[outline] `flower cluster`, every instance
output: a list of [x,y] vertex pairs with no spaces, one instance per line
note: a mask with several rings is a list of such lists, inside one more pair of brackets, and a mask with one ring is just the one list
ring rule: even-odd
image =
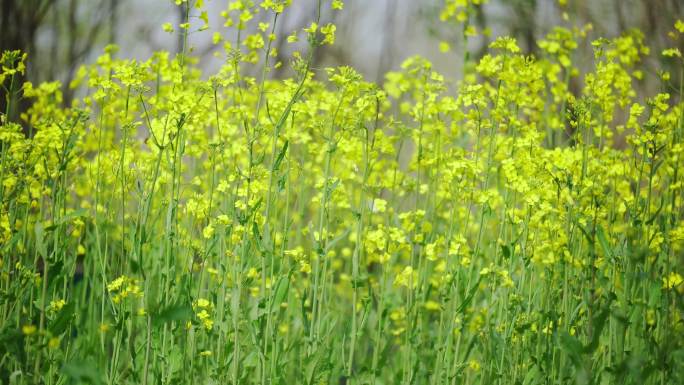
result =
[[[336,26],[318,18],[305,27],[276,37],[292,1],[229,1],[223,14],[224,27],[237,29],[229,42],[220,31],[213,39],[224,64],[208,77],[187,49],[175,56],[160,51],[138,62],[118,57],[112,45],[93,63],[78,70],[72,85],[81,96],[65,107],[60,83],[24,84],[5,99],[15,103],[17,95],[30,106],[16,120],[2,114],[0,125],[0,342],[4,348],[0,373],[33,373],[36,382],[177,383],[400,383],[569,383],[683,383],[684,315],[684,205],[684,108],[681,79],[658,75],[663,89],[647,95],[638,82],[652,74],[653,55],[639,31],[591,42],[592,28],[555,28],[540,41],[538,55],[525,55],[512,37],[496,37],[479,60],[467,64],[462,80],[446,79],[426,58],[410,57],[380,85],[366,81],[359,71],[345,66],[317,71],[314,51],[336,40]],[[209,23],[203,1],[176,0],[188,14],[183,23],[162,27],[184,39]],[[464,39],[471,35],[469,21],[486,1],[447,0],[441,19],[463,23]],[[25,54],[3,53],[0,83],[4,85],[23,72]],[[270,71],[284,65],[277,50],[288,40],[298,51],[291,58],[291,77],[277,80]],[[577,63],[577,53],[583,46],[593,50],[594,63]],[[340,0],[319,4],[335,11],[345,8]],[[88,361],[97,370],[78,372],[76,363]],[[662,60],[682,59],[674,45]],[[682,39],[684,24],[678,22],[671,36]]]

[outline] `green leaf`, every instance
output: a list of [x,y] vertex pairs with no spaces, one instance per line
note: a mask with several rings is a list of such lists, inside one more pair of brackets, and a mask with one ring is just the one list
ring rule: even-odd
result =
[[53,230],[60,225],[67,223],[76,218],[85,217],[88,215],[88,210],[84,209],[77,209],[62,217],[55,221],[53,225],[47,227],[43,230]]
[[508,245],[501,245],[501,250],[502,254],[505,259],[509,259],[511,255],[511,247]]
[[591,342],[582,349],[586,353],[593,353],[598,347],[601,334],[605,325],[607,319],[610,314],[608,307],[604,307],[592,320],[592,327],[593,333]]
[[52,335],[59,335],[65,331],[68,327],[73,318],[75,310],[75,302],[69,302],[63,306],[56,317],[49,325],[48,329]]
[[289,145],[289,141],[287,139],[284,144],[276,158],[273,164],[272,171],[276,171],[280,169],[279,168],[286,154]]
[[34,229],[35,233],[36,241],[36,248],[39,253],[44,259],[47,258],[47,248],[44,242],[44,229],[42,223],[37,222]]
[[187,320],[191,318],[193,313],[192,308],[189,304],[176,304],[167,307],[163,309],[158,313],[153,315],[153,324],[157,327],[169,322],[178,321],[183,321]]
[[537,366],[538,365],[532,365],[532,366],[528,371],[524,378],[523,383],[523,385],[529,385],[538,382],[534,380],[542,377]]
[[584,348],[579,340],[575,337],[565,332],[560,333],[560,345],[568,354],[575,367],[579,369],[583,367],[582,360],[582,355]]
[[285,300],[289,291],[289,286],[290,282],[289,279],[289,275],[280,277],[275,287],[274,295],[271,303],[271,307],[270,311],[272,312],[279,307],[281,303]]
[[461,313],[469,304],[472,300],[482,279],[482,278],[481,274],[478,279],[473,285],[469,291],[468,295],[466,297],[456,310],[455,314]]
[[7,323],[0,332],[0,355],[10,357],[12,356],[20,362],[24,361],[26,357],[24,337],[20,330],[9,323]]
[[602,227],[601,226],[597,226],[596,231],[596,235],[598,239],[600,245],[605,255],[606,256],[610,258],[612,260],[614,260],[615,256],[610,246],[606,237],[606,235]]
[[70,383],[79,384],[86,383],[96,385],[104,383],[100,375],[103,371],[97,368],[95,363],[73,360],[70,362],[65,364],[62,368],[62,373],[66,375],[71,380]]
[[306,380],[306,384],[313,384],[314,378],[314,374],[315,375],[318,362],[318,355],[315,355],[310,357],[305,361],[309,361],[305,363]]

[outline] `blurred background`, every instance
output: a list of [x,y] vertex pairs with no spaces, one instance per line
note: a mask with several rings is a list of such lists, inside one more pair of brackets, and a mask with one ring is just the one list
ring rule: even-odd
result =
[[[94,61],[108,43],[120,45],[119,57],[144,60],[157,50],[177,52],[182,48],[178,33],[163,32],[162,24],[171,23],[177,31],[185,9],[171,0],[0,0],[0,50],[19,49],[29,54],[26,78],[31,81],[59,80],[67,86],[80,65]],[[332,22],[338,26],[335,45],[321,47],[314,57],[314,68],[339,65],[352,65],[368,79],[382,83],[386,71],[396,69],[406,57],[419,54],[432,61],[436,69],[451,79],[457,79],[462,70],[464,47],[462,30],[457,25],[440,22],[439,15],[444,0],[345,0],[344,11],[333,11],[324,6],[321,23]],[[653,60],[659,60],[661,49],[683,44],[671,41],[668,35],[676,20],[684,18],[684,0],[492,0],[481,6],[472,24],[481,33],[468,41],[468,50],[476,58],[481,55],[490,40],[499,35],[513,35],[526,53],[533,53],[538,50],[537,42],[556,25],[571,27],[591,23],[593,27],[589,40],[599,37],[613,37],[633,28],[641,29],[652,52]],[[220,15],[231,1],[223,0],[205,0],[211,28],[204,31],[197,31],[203,23],[199,18],[199,12],[192,10],[190,43],[193,55],[200,58],[200,66],[210,71],[220,65],[222,60],[216,54],[222,51],[222,46],[211,43],[214,32],[219,32],[229,41],[235,30],[223,26],[224,19]],[[286,43],[286,37],[294,30],[308,26],[316,10],[317,0],[293,0],[292,7],[279,18],[275,45],[284,64],[292,49],[304,47]],[[283,77],[290,75],[288,66],[284,65],[270,76]],[[592,56],[590,44],[578,49],[578,55]],[[64,86],[64,102],[69,104],[73,91]],[[271,17],[262,11],[252,25]],[[651,69],[663,65],[654,62]]]

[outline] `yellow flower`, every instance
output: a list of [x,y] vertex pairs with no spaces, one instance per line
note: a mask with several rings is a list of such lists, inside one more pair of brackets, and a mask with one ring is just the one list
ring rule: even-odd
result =
[[433,261],[437,260],[437,244],[435,243],[430,243],[425,246],[425,254],[427,259],[431,261]]
[[110,292],[116,291],[120,289],[124,283],[126,279],[126,277],[125,276],[121,276],[116,279],[107,285],[107,290]]
[[386,211],[387,205],[387,201],[383,199],[377,198],[373,200],[373,210],[376,212],[382,213]]
[[683,56],[682,55],[678,48],[669,48],[671,49],[666,49],[662,51],[662,55],[668,57],[677,57],[681,58]]
[[249,288],[250,294],[253,298],[255,298],[259,296],[260,291],[260,287],[255,285]]
[[174,32],[174,29],[172,23],[168,22],[167,22],[163,24],[162,27],[165,32],[172,33]]
[[316,22],[312,22],[309,27],[305,28],[304,31],[310,33],[315,33],[318,29],[318,25]]
[[679,32],[683,34],[684,34],[684,21],[680,20],[677,20],[675,24],[675,29]]
[[293,31],[287,38],[287,42],[290,43],[294,43],[298,41],[297,31]]
[[223,38],[220,32],[214,32],[212,36],[212,43],[215,45],[222,41],[223,39]]
[[671,289],[676,288],[684,282],[684,278],[678,273],[674,272],[671,272],[667,277],[663,277],[662,279],[663,283],[663,288],[666,289]]
[[211,330],[213,327],[213,320],[211,320],[209,313],[205,310],[201,310],[197,315],[206,330]]
[[331,45],[334,44],[335,40],[335,36],[336,26],[333,24],[329,23],[324,26],[322,26],[320,30],[324,37],[322,44],[327,44]]
[[464,35],[469,37],[473,37],[477,36],[477,30],[475,26],[473,25],[469,25],[464,32]]
[[399,286],[410,287],[415,288],[418,283],[418,274],[414,270],[412,266],[406,266],[400,274],[396,277],[394,281],[395,285]]
[[30,325],[26,325],[22,326],[22,330],[23,334],[29,336],[35,334],[35,333],[37,330],[36,326],[34,325],[28,324]]
[[251,50],[255,50],[263,48],[265,44],[264,40],[262,35],[257,33],[258,34],[254,34],[247,36],[243,44],[248,48]]
[[498,38],[490,44],[490,48],[501,49],[509,52],[514,54],[520,52],[520,48],[519,48],[515,39],[511,37],[507,36],[503,36]]
[[481,276],[485,276],[488,275],[494,271],[493,266],[491,265],[488,267],[482,268],[479,273]]
[[214,234],[215,230],[212,224],[208,224],[203,230],[203,237],[206,239],[211,239]]
[[449,43],[445,41],[441,41],[439,44],[439,48],[440,52],[445,53],[449,52],[451,49],[451,47]]
[[249,269],[247,274],[247,278],[252,279],[254,279],[258,277],[259,275],[258,270],[255,268],[253,267]]
[[310,264],[304,261],[300,261],[300,272],[307,274],[310,274],[312,270]]
[[264,9],[269,9],[276,13],[282,13],[284,10],[286,5],[289,5],[289,1],[279,0],[266,0],[262,2],[260,6]]
[[441,306],[438,302],[430,300],[426,302],[424,306],[427,310],[432,311],[437,311],[441,310]]
[[60,343],[60,339],[57,337],[51,337],[48,343],[48,347],[51,349],[55,349],[59,347]]
[[66,303],[63,299],[58,299],[56,300],[52,300],[49,305],[48,310],[50,312],[57,312],[63,308]]

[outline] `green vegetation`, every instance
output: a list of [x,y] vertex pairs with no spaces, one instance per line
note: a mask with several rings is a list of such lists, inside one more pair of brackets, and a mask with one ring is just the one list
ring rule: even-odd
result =
[[[158,52],[142,63],[117,57],[113,45],[93,64],[79,70],[71,87],[83,95],[64,107],[59,83],[14,85],[27,59],[19,52],[3,52],[0,78],[7,107],[0,124],[0,383],[9,384],[667,384],[684,383],[684,182],[684,104],[682,94],[684,65],[678,49],[650,53],[639,31],[593,42],[594,64],[573,62],[578,45],[586,43],[590,27],[557,28],[540,43],[537,57],[522,55],[514,38],[497,37],[478,63],[465,56],[465,74],[458,82],[442,78],[424,58],[412,57],[380,87],[347,66],[320,71],[311,67],[312,51],[335,40],[335,26],[317,20],[286,39],[308,41],[308,48],[292,57],[293,78],[269,80],[274,63],[273,32],[289,1],[235,1],[224,14],[227,24],[242,32],[230,43],[217,34],[214,42],[224,45],[225,64],[213,75],[202,74],[190,55]],[[462,25],[465,37],[477,33],[467,23],[480,1],[448,0],[441,17]],[[662,55],[681,73],[644,71],[644,59]],[[163,26],[188,38],[192,6],[205,18],[200,0],[190,2],[185,24]],[[646,97],[634,91],[644,77],[655,77],[662,89]],[[255,34],[242,33],[257,12],[270,14],[271,23],[259,25]],[[12,122],[7,113],[19,99],[30,100],[30,108]],[[684,40],[684,22],[675,24],[671,38]],[[341,0],[320,3],[344,13]],[[262,69],[255,78],[244,74],[251,66]]]

